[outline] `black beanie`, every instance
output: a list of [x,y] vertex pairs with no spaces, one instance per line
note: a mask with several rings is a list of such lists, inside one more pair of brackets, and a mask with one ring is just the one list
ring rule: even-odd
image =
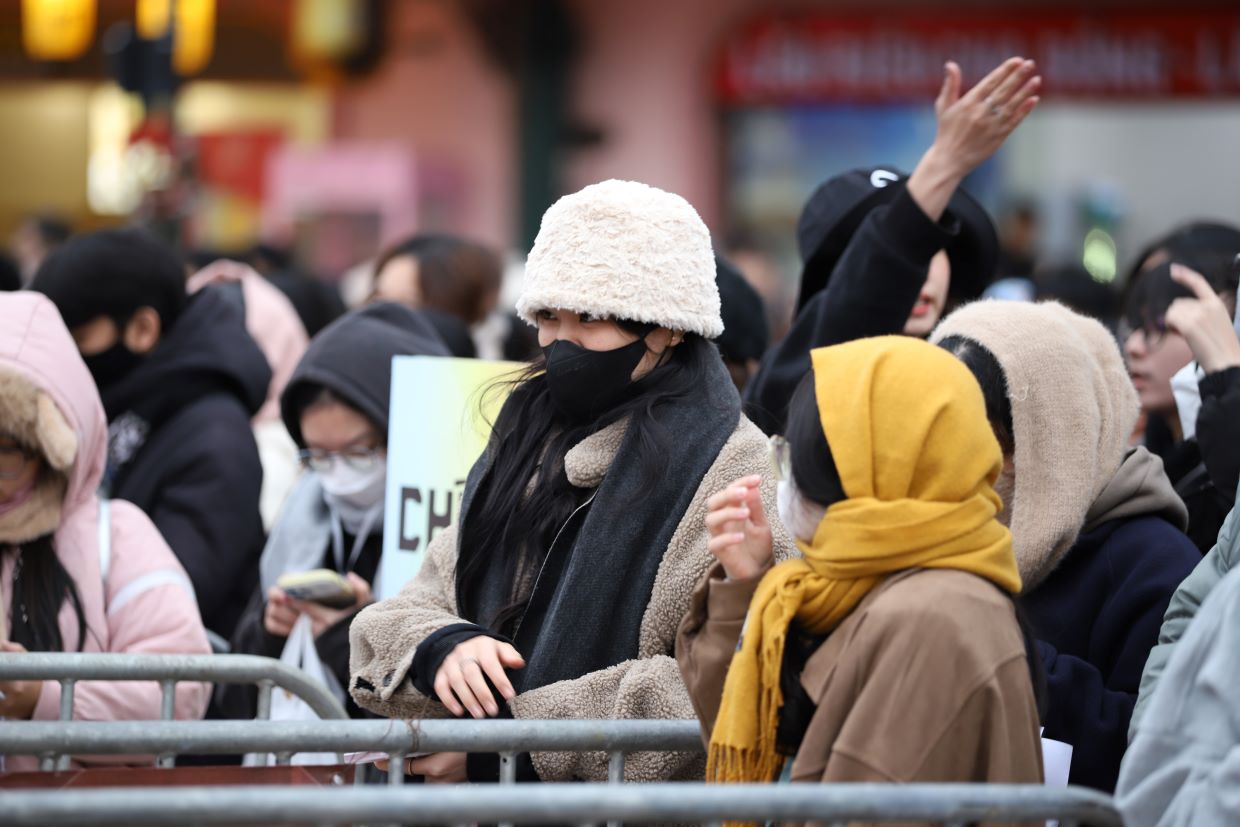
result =
[[[802,281],[796,307],[798,313],[813,296],[825,287],[850,241],[870,212],[893,201],[904,190],[909,176],[894,168],[869,168],[852,170],[829,179],[819,186],[809,198],[798,221],[797,240],[803,263]],[[956,225],[959,231],[945,249],[951,264],[950,298],[956,301],[969,301],[979,297],[993,278],[998,255],[998,241],[994,226],[985,208],[962,188],[957,188],[949,200],[942,222]]]
[[386,435],[388,427],[392,358],[401,355],[448,356],[449,352],[431,323],[419,312],[394,303],[377,303],[341,317],[315,336],[293,373],[281,397],[281,413],[287,430],[299,447],[305,447],[301,429],[301,416],[321,390],[326,389],[365,416]]
[[29,288],[47,295],[59,310],[67,326],[72,329],[101,316],[125,321],[140,307],[152,307],[158,314],[165,332],[173,326],[187,303],[185,268],[179,257],[167,244],[148,232],[134,228],[107,230],[73,237],[50,255],[37,272]]
[[769,344],[769,332],[764,303],[759,293],[748,282],[731,262],[716,253],[716,279],[719,290],[724,331],[715,341],[725,359],[732,362],[742,363],[761,359]]

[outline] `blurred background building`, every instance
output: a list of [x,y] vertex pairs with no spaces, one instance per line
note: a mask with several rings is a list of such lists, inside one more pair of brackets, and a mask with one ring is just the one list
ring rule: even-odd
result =
[[970,83],[1012,53],[1036,58],[1046,82],[1042,105],[995,159],[972,177],[967,186],[990,207],[1004,230],[1007,275],[1026,275],[1036,259],[1076,260],[1103,283],[1117,276],[1144,241],[1180,222],[1201,217],[1240,219],[1240,8],[1236,3],[1098,2],[1013,4],[1008,2],[677,0],[1,0],[0,13],[0,234],[19,255],[37,255],[40,233],[62,222],[78,230],[136,220],[150,224],[189,250],[237,251],[262,242],[291,253],[302,268],[330,281],[413,231],[448,231],[521,254],[529,247],[544,209],[559,195],[608,177],[633,178],[680,193],[696,206],[724,248],[771,299],[788,292],[797,270],[792,228],[808,193],[826,176],[853,166],[892,165],[910,170],[935,133],[932,105],[945,58],[959,60]]

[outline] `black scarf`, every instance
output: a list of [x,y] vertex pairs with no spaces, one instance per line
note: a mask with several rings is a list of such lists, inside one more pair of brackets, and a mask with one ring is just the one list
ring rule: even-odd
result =
[[[576,513],[548,558],[533,589],[515,644],[526,660],[526,667],[511,676],[519,693],[602,670],[638,656],[641,624],[652,595],[655,579],[668,547],[702,481],[740,421],[740,400],[721,360],[713,360],[698,394],[661,404],[656,415],[671,436],[664,466],[668,471],[652,481],[646,477],[635,454],[637,435],[626,433],[615,458],[588,507]],[[490,450],[471,469],[462,501],[461,522],[467,521],[472,501],[490,473]],[[485,604],[506,590],[484,582],[479,593]],[[479,615],[487,617],[497,606],[479,605]],[[502,566],[493,566],[488,572],[502,573]]]

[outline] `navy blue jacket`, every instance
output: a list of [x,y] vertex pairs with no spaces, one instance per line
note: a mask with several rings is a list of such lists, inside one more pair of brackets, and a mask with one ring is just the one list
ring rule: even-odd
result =
[[1074,745],[1070,783],[1113,792],[1127,743],[1128,726],[1149,651],[1154,647],[1171,595],[1202,557],[1185,534],[1160,516],[1111,520],[1081,535],[1057,568],[1040,584],[1022,597],[1022,604],[1034,628],[1047,677],[1047,709],[1044,736]]

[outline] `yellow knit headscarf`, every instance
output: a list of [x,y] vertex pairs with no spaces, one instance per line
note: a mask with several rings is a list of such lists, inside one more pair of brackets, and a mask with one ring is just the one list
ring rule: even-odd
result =
[[1002,504],[992,487],[1001,469],[1001,453],[986,416],[981,389],[967,368],[950,354],[923,341],[906,337],[884,337],[856,341],[811,352],[819,416],[847,498],[830,506],[811,543],[797,542],[805,557],[779,564],[764,576],[751,603],[739,648],[732,660],[709,747],[707,778],[712,781],[761,782],[774,780],[783,763],[774,743],[782,701],[780,675],[787,630],[794,620],[810,634],[826,634],[842,622],[871,589],[892,573],[913,568],[946,568],[973,573],[1014,594],[1022,587],[1008,531],[994,518]]

